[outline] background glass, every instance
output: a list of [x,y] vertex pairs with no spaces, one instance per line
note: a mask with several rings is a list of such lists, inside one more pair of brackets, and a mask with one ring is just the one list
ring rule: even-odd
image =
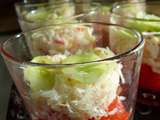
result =
[[112,17],[111,22],[126,26],[137,29],[138,30],[143,34],[146,44],[144,49],[143,62],[140,77],[139,91],[138,100],[141,104],[143,104],[151,106],[160,106],[160,2],[158,1],[151,1],[149,2],[142,2],[130,4],[126,3],[121,3],[115,4],[114,8],[112,10]]
[[[54,102],[52,107],[47,103],[46,99],[41,98],[39,93],[44,92],[49,92],[43,85],[49,86],[53,84],[47,84],[48,75],[42,79],[35,74],[36,69],[42,68],[41,74],[45,73],[45,70],[50,71],[54,70],[69,69],[66,71],[72,71],[74,67],[78,67],[83,68],[84,66],[89,69],[89,66],[94,65],[94,66],[99,65],[113,65],[112,62],[116,62],[118,64],[123,66],[118,73],[123,73],[120,76],[112,75],[115,72],[105,73],[110,74],[111,78],[106,79],[102,85],[100,88],[104,89],[107,86],[103,86],[103,84],[108,83],[114,86],[112,83],[115,79],[119,79],[116,83],[119,87],[112,87],[108,86],[114,91],[116,97],[115,99],[111,98],[115,95],[113,94],[103,94],[106,96],[100,96],[101,92],[97,92],[91,91],[86,92],[84,97],[90,98],[89,96],[93,97],[90,101],[86,101],[82,108],[86,107],[93,102],[97,103],[94,97],[100,97],[97,100],[101,100],[101,97],[106,97],[113,100],[109,107],[105,109],[111,114],[107,115],[103,115],[103,118],[117,120],[117,116],[119,120],[131,120],[133,116],[136,97],[137,88],[142,55],[143,50],[144,42],[140,34],[127,28],[115,25],[98,23],[79,23],[75,24],[65,24],[59,25],[49,26],[31,31],[21,34],[17,35],[10,39],[5,42],[2,47],[2,54],[10,72],[13,78],[15,84],[18,90],[24,101],[25,106],[33,120],[49,120],[53,119],[74,120],[87,120],[94,119],[91,115],[86,114],[86,110],[79,110],[78,114],[81,116],[78,116],[73,112],[77,104],[73,105],[75,107],[70,106],[73,111],[65,111],[70,109],[66,106],[58,107],[60,111],[56,111]],[[81,49],[85,52],[89,49],[93,50],[95,47],[104,48],[108,47],[114,54],[107,58],[95,61],[88,61],[84,63],[62,64],[56,64],[34,63],[30,62],[35,56],[44,55],[53,55],[56,53],[49,51],[54,51],[59,54],[64,52],[66,50],[70,51],[73,54]],[[52,42],[52,46],[54,46],[56,41],[55,37],[58,33],[56,29],[64,30],[65,29],[69,29],[80,26],[87,27],[87,29],[92,29],[91,33],[97,40],[92,44],[85,45],[81,43],[75,48],[69,48],[65,46],[60,46],[65,49],[58,49],[55,47],[49,48],[48,41]],[[39,79],[43,84],[37,87],[32,87],[32,83],[35,79]],[[75,90],[71,90],[66,92],[66,96],[63,105],[66,101],[68,104],[69,93]],[[36,68],[31,72],[29,72],[26,77],[25,70],[29,67]],[[80,35],[76,32],[69,35],[71,37]],[[94,69],[90,69],[90,74],[94,72],[94,75],[99,71],[95,72]],[[100,84],[101,79],[96,79],[96,85]],[[39,43],[42,39],[42,41],[46,40],[46,43],[40,44]],[[95,84],[89,83],[91,85],[85,87],[86,89]],[[73,43],[76,45],[77,40],[74,39]],[[44,44],[47,50],[47,51],[41,50],[44,48]],[[61,78],[57,81],[63,81],[63,77]],[[65,87],[62,89],[56,91],[66,90]],[[128,46],[123,46],[124,43],[128,44]],[[28,81],[28,77],[32,79],[33,80]],[[113,71],[117,71],[117,68],[114,68]],[[64,83],[59,84],[63,87]],[[89,112],[94,110],[93,109],[89,109]],[[73,76],[77,73],[74,73],[70,76]],[[39,36],[35,38],[35,34]],[[52,87],[51,91],[55,89]],[[75,100],[74,96],[72,99]],[[39,46],[34,46],[36,44]],[[43,87],[39,89],[40,86]],[[102,103],[105,101],[101,101]],[[114,112],[112,111],[117,110]]]
[[99,21],[100,17],[101,9],[100,10],[100,5],[97,1],[97,3],[93,2],[81,2],[63,1],[54,2],[45,2],[39,3],[41,2],[36,3],[28,2],[26,3],[20,2],[14,5],[17,13],[19,23],[21,27],[22,31],[27,31],[35,28],[53,24],[68,23],[74,23],[78,21],[83,17],[86,19],[94,20]]

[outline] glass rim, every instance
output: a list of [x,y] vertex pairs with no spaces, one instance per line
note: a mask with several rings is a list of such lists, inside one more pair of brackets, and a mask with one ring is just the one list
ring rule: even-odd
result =
[[[96,7],[95,9],[82,14],[81,12],[81,14],[73,15],[74,18],[74,16],[76,17],[77,15],[81,15],[85,16],[86,15],[91,15],[89,14],[99,8],[98,6],[102,5],[98,2],[89,2],[85,1],[87,2],[75,1],[66,1],[54,3],[54,2],[49,3],[47,2],[33,3],[26,3],[23,1],[20,2],[17,2],[14,4],[15,8],[16,9],[21,6],[26,7],[31,7],[29,6],[33,7],[37,7],[37,6],[49,8],[55,9],[60,7],[59,6],[66,4],[72,5],[77,4],[86,4],[88,3],[93,6],[97,6]],[[26,22],[31,24],[36,22],[28,20],[27,20],[20,17],[19,16],[17,13],[18,19],[18,20]],[[37,21],[36,23],[41,23],[41,21]],[[69,18],[71,17],[66,17]],[[58,19],[60,18],[55,18]]]
[[55,2],[46,2],[48,1],[44,2],[28,2],[21,1],[17,2],[13,5],[18,6],[20,5],[25,6],[31,6],[35,7],[33,6],[44,5],[49,5],[47,4],[58,5],[68,3],[73,3],[82,4],[86,4],[87,3],[95,5],[99,4],[100,6],[100,3],[95,1],[96,2],[92,2],[84,1],[85,2],[79,1],[69,1]]
[[[110,23],[94,22],[87,22],[83,23],[84,24],[89,25],[94,24],[98,24],[108,26],[118,27],[128,30],[133,34],[137,36],[136,37],[138,40],[138,42],[133,48],[121,53],[117,55],[115,54],[114,56],[98,60],[83,62],[76,63],[62,64],[54,64],[38,63],[34,63],[30,61],[25,61],[25,62],[17,60],[16,58],[9,54],[7,50],[5,50],[5,45],[9,42],[13,40],[15,40],[19,38],[27,33],[32,32],[36,30],[45,29],[43,28],[54,26],[54,25],[50,25],[48,26],[37,28],[27,32],[22,32],[13,36],[5,41],[5,42],[2,43],[1,48],[1,52],[2,56],[6,56],[4,57],[10,60],[10,61],[15,63],[16,64],[26,65],[35,66],[52,67],[64,67],[78,65],[83,65],[87,64],[98,63],[114,60],[121,60],[119,59],[124,58],[133,54],[136,52],[144,46],[144,42],[143,35],[141,33],[134,29],[127,27],[115,24]],[[76,25],[77,23],[67,23],[67,25],[69,24],[74,25],[74,24]],[[56,26],[65,25],[63,24],[55,24],[55,25]],[[82,24],[81,22],[77,24]]]
[[[38,21],[36,22],[27,20],[20,18],[18,18],[18,21],[23,21],[21,22],[28,24],[26,23],[31,24],[36,24],[34,25],[39,24],[47,26],[50,25],[54,25],[54,23],[45,24],[47,23],[41,24],[44,22],[42,21]],[[91,14],[92,14],[92,12],[90,13],[82,14],[74,15],[71,17],[65,17],[65,18],[70,20],[75,19],[82,17],[85,17]],[[53,20],[58,20],[61,18],[56,18]],[[68,23],[70,22],[66,22],[64,23]],[[41,25],[41,27],[42,27],[42,26]],[[39,27],[38,26],[38,28],[39,28]],[[32,28],[32,30],[33,30],[33,29]]]
[[120,18],[122,17],[128,20],[133,20],[147,22],[160,22],[160,20],[150,19],[140,18],[125,16],[123,16],[115,12],[115,10],[123,8],[121,9],[129,7],[127,6],[130,5],[134,6],[132,5],[144,4],[157,5],[157,3],[160,4],[160,1],[154,1],[140,2],[132,2],[130,3],[126,1],[121,1],[123,2],[118,2],[114,3],[111,9],[110,10],[111,14],[114,15],[115,15]]

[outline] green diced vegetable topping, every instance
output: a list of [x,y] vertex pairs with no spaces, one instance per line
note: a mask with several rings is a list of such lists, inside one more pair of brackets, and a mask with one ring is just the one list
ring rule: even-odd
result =
[[[54,84],[54,80],[55,70],[50,68],[48,68],[41,66],[27,66],[24,71],[24,72],[25,81],[26,79],[29,83],[32,91],[33,90],[34,92],[38,91],[43,90],[48,90],[52,88]],[[51,63],[51,58],[50,58],[47,56],[38,56],[40,57],[35,57],[32,61],[32,62],[37,63],[42,63],[51,64],[52,62]]]
[[[91,63],[93,64],[78,65],[72,66],[74,67],[65,68],[63,69],[63,73],[71,79],[78,81],[82,83],[87,83],[85,84],[93,83],[100,78],[101,74],[102,76],[106,70],[106,65],[102,63]],[[70,56],[64,60],[65,65],[67,63],[79,63],[93,61],[100,59],[101,58],[94,53],[83,53],[85,54],[81,54]]]
[[30,21],[41,21],[45,20],[48,16],[49,14],[45,8],[40,8],[36,10],[34,10],[30,12],[26,15],[26,19]]
[[160,26],[159,22],[153,21],[154,20],[160,20],[160,17],[153,15],[148,15],[150,14],[146,15],[143,16],[145,17],[141,18],[145,20],[136,20],[132,21],[134,20],[129,20],[127,24],[128,24],[128,26],[136,29],[142,32],[153,32],[151,31],[155,32],[160,31]]

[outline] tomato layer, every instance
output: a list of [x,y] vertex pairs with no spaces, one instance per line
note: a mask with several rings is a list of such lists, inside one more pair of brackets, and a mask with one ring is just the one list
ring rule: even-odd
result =
[[156,91],[160,91],[160,74],[156,73],[152,71],[151,67],[145,64],[142,64],[142,66],[140,76],[140,83],[139,84],[141,88],[152,90]]
[[[127,113],[122,102],[121,102],[118,98],[114,100],[108,108],[107,113],[108,111],[109,115],[107,117],[103,116],[100,120],[128,120],[129,116],[129,115],[128,111]],[[114,114],[109,114],[113,111],[114,111]]]
[[[105,116],[103,116],[99,119],[102,120],[128,120],[129,116],[129,115],[128,111],[127,113],[122,102],[117,98],[110,104],[110,105],[106,110],[107,113],[108,111],[109,115]],[[93,118],[89,119],[87,120],[96,120]]]
[[[100,119],[101,120],[128,120],[130,114],[127,112],[122,102],[117,98],[109,105],[109,106],[106,110],[107,114],[108,113],[110,114],[106,116],[102,116]],[[95,118],[93,117],[91,118],[87,120],[95,120]],[[48,120],[46,119],[37,119],[40,120]]]

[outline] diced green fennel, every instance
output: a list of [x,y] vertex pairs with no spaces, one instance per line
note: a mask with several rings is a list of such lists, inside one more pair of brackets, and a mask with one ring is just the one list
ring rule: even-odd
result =
[[146,14],[148,15],[145,14],[143,18],[140,19],[142,20],[132,20],[132,19],[127,21],[127,26],[132,27],[130,28],[134,28],[140,31],[141,32],[156,32],[160,31],[160,27],[159,20],[160,22],[160,17],[153,15]]
[[30,12],[25,16],[26,18],[26,20],[34,22],[38,21],[36,22],[41,21],[43,21],[47,18],[49,14],[47,10],[44,8],[39,8],[35,10],[33,10]]
[[[48,90],[52,88],[54,84],[54,80],[55,70],[50,68],[48,68],[41,66],[27,66],[24,70],[24,76],[25,80],[27,80],[29,82],[31,90],[35,92],[42,90]],[[50,57],[48,56],[37,56],[39,57],[35,57],[31,62],[36,63],[51,64],[53,63]]]

